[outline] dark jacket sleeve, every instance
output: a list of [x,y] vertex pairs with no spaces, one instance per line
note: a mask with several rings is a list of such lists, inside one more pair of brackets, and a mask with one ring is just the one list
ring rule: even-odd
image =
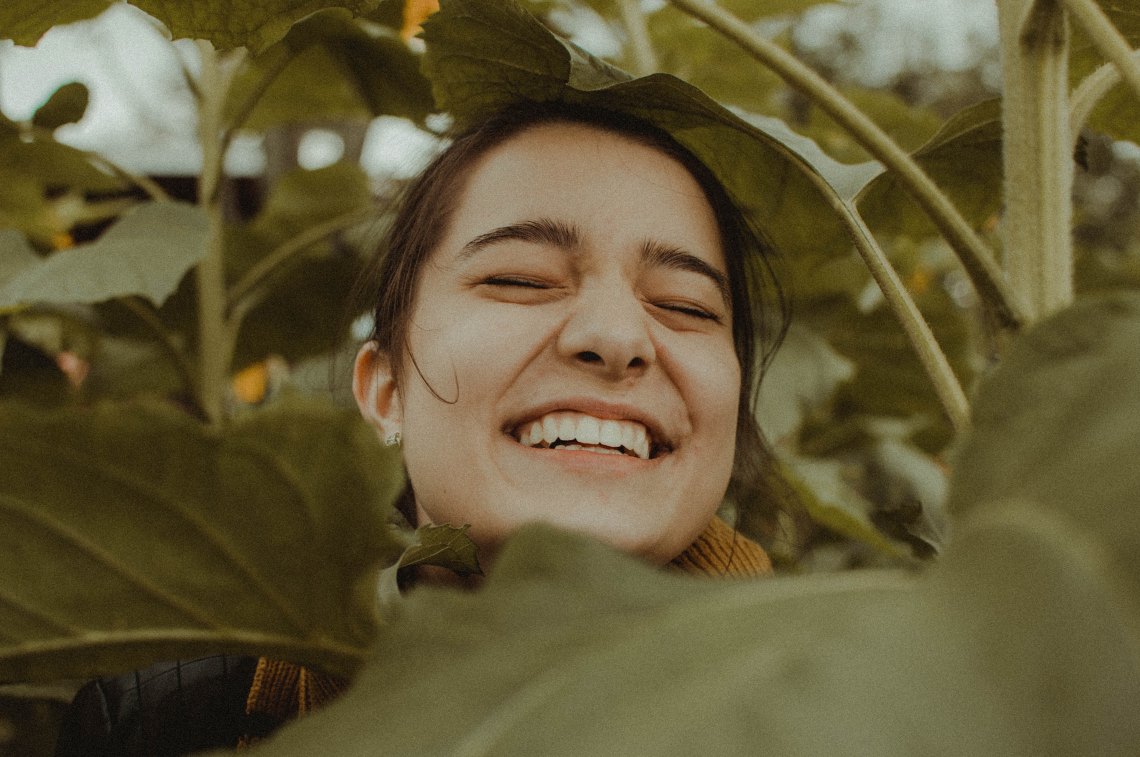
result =
[[245,705],[257,662],[255,657],[215,656],[196,660],[164,663],[121,676],[91,681],[78,692],[66,714],[57,747],[56,757],[131,757],[146,755],[185,755],[199,750],[234,747],[241,737],[265,735],[279,724],[260,716],[246,716]]

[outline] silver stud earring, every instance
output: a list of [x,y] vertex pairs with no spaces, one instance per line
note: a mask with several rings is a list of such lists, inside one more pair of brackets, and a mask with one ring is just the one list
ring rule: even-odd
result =
[[390,447],[393,446],[399,446],[401,443],[401,436],[400,432],[394,432],[385,436],[385,445]]

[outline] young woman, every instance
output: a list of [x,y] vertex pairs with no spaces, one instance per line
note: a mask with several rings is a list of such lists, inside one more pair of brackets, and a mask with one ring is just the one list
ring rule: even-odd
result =
[[411,489],[406,512],[414,523],[471,524],[470,534],[488,559],[517,526],[536,520],[579,531],[661,565],[680,556],[709,526],[733,475],[761,489],[769,480],[768,460],[751,409],[756,343],[779,332],[779,294],[768,290],[770,302],[756,302],[768,280],[766,250],[708,169],[660,129],[625,116],[563,105],[526,103],[510,108],[462,135],[428,168],[407,197],[374,273],[376,332],[357,357],[354,390],[362,412],[385,439],[401,438]]
[[[771,570],[763,550],[714,517],[733,479],[755,492],[772,488],[768,460],[751,409],[757,346],[781,331],[781,299],[770,285],[765,247],[708,169],[662,130],[627,116],[566,105],[523,103],[502,112],[458,136],[410,187],[376,263],[367,275],[377,326],[355,362],[354,391],[362,413],[385,440],[400,440],[410,483],[401,509],[413,524],[468,524],[485,566],[517,527],[539,521],[588,535],[655,564],[715,575],[753,575]],[[345,683],[289,663],[264,659],[213,658],[98,683],[81,694],[59,754],[167,754],[252,740],[337,695]],[[193,710],[197,689],[214,710]],[[143,701],[181,703],[170,711]]]

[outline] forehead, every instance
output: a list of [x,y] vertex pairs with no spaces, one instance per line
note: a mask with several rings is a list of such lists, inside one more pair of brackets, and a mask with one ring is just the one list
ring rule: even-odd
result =
[[445,249],[466,243],[465,235],[478,234],[496,226],[542,217],[572,222],[585,227],[588,234],[617,243],[650,237],[689,249],[723,268],[723,254],[716,216],[702,188],[684,165],[657,147],[605,129],[583,124],[557,122],[530,127],[491,149],[471,166],[454,208]]

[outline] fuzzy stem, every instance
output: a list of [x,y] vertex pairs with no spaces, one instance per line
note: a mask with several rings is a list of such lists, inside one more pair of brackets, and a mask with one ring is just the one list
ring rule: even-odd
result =
[[658,60],[650,38],[645,16],[640,6],[639,0],[618,0],[617,5],[624,26],[628,34],[632,48],[635,67],[634,73],[638,76],[645,76],[658,71]]
[[1055,0],[1002,0],[998,4],[1002,43],[1004,88],[1003,121],[1004,125],[1005,215],[1002,226],[1006,267],[1012,285],[1026,303],[1034,321],[1072,302],[1073,294],[1071,222],[1073,168],[1069,124],[1067,71],[1068,26],[1063,7]]
[[1127,41],[1119,32],[1097,4],[1092,0],[1063,0],[1064,4],[1080,24],[1100,53],[1116,66],[1125,82],[1132,88],[1136,95],[1140,98],[1140,63],[1134,58],[1132,49]]
[[809,96],[875,158],[896,174],[900,183],[926,212],[958,256],[980,295],[1005,327],[1016,330],[1023,320],[1023,310],[1014,293],[1006,283],[1001,270],[987,246],[944,194],[911,157],[879,127],[819,74],[774,43],[757,34],[745,23],[726,11],[704,0],[669,0],[673,5],[701,20],[739,45],[751,55],[789,83]]
[[244,50],[220,56],[209,42],[198,42],[201,59],[201,71],[197,87],[200,93],[198,135],[203,157],[198,189],[198,204],[209,216],[209,231],[206,254],[197,267],[198,322],[199,404],[211,422],[218,423],[223,419],[223,409],[233,347],[232,340],[228,339],[225,317],[226,305],[226,289],[224,247],[224,218],[219,189],[223,172],[224,146],[222,138],[223,109],[230,84],[244,56]]

